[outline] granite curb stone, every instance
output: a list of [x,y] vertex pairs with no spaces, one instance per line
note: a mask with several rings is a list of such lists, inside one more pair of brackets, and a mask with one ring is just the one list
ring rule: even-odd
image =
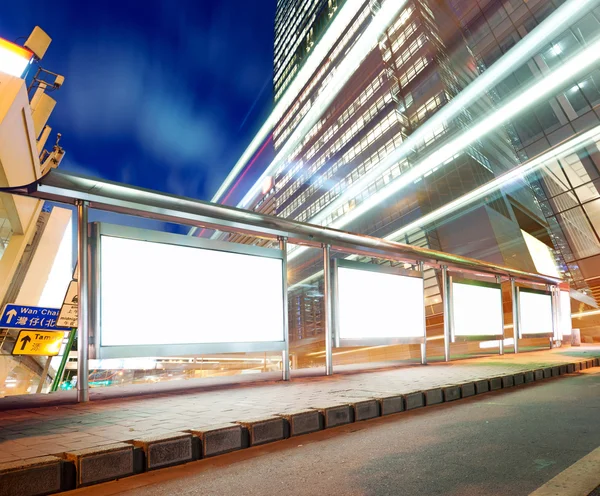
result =
[[278,415],[287,420],[289,426],[290,436],[291,437],[314,432],[324,429],[324,419],[322,414],[316,410],[302,410],[302,411],[280,414]]
[[131,442],[134,446],[142,448],[145,454],[145,470],[152,470],[178,464],[186,463],[193,460],[193,436],[189,433],[177,433],[167,434],[139,439],[135,439]]
[[121,442],[112,444],[79,450],[69,451],[65,453],[65,458],[75,464],[76,472],[77,473],[76,482],[77,487],[84,486],[121,478],[134,474],[134,449],[133,445]]
[[247,436],[244,435],[244,430],[241,425],[232,423],[227,423],[203,428],[189,430],[192,434],[200,439],[202,459],[246,448],[248,444]]

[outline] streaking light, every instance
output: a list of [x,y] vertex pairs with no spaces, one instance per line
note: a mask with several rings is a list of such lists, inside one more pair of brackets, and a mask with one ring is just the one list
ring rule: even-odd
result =
[[479,99],[484,93],[533,56],[552,38],[562,32],[569,23],[573,22],[587,11],[597,5],[597,0],[571,0],[558,9],[462,91],[446,105],[440,109],[406,139],[393,153],[351,185],[343,194],[307,222],[319,224],[351,199],[355,197],[362,191],[380,174],[394,164],[410,155],[414,149],[425,137],[453,119],[467,107]]
[[246,207],[249,203],[259,192],[265,177],[271,174],[289,155],[321,117],[330,106],[341,90],[360,66],[363,60],[377,44],[382,34],[405,6],[407,0],[388,0],[375,16],[367,28],[337,68],[333,71],[331,80],[325,89],[319,95],[305,116],[272,162],[238,205],[242,208]]
[[[479,122],[431,154],[412,168],[382,189],[372,195],[355,208],[331,224],[331,227],[339,229],[345,226],[407,186],[413,183],[462,152],[468,146],[541,100],[558,91],[567,84],[570,80],[579,76],[600,60],[600,40],[596,40],[585,49],[539,81]],[[397,161],[396,152],[384,160],[388,167]],[[290,254],[290,258],[297,255],[300,249]]]
[[507,185],[524,178],[542,167],[551,160],[560,159],[573,153],[587,143],[600,139],[600,125],[572,139],[508,172],[435,210],[411,223],[388,235],[385,239],[390,240],[395,240],[412,231],[426,226],[472,203],[481,199]]
[[23,76],[33,56],[32,52],[25,48],[0,38],[0,71],[19,78]]
[[277,104],[272,112],[235,165],[221,186],[210,201],[217,203],[240,171],[249,160],[290,106],[301,90],[325,58],[352,19],[363,5],[365,0],[347,0],[323,36],[314,48],[311,55],[306,61],[301,69]]

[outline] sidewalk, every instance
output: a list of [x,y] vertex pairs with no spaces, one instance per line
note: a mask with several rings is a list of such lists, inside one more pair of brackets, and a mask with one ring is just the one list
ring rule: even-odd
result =
[[[599,364],[600,346],[583,346],[579,348],[567,348],[439,363],[299,379],[288,382],[258,382],[202,391],[163,393],[146,396],[102,400],[86,403],[23,409],[0,412],[0,496],[8,473],[17,478],[19,469],[32,466],[65,465],[53,456],[39,462],[29,459],[51,455],[73,461],[76,469],[78,486],[116,477],[103,469],[100,475],[83,476],[84,460],[93,456],[97,465],[104,454],[113,453],[111,464],[117,463],[114,453],[127,452],[131,462],[133,468],[118,473],[117,477],[149,469],[180,463],[206,456],[354,421],[412,408],[460,398],[478,393],[571,372]],[[137,456],[142,456],[143,467],[135,467]],[[64,489],[64,467],[58,476]],[[220,451],[219,442],[228,445]],[[238,431],[241,444],[236,446]]]

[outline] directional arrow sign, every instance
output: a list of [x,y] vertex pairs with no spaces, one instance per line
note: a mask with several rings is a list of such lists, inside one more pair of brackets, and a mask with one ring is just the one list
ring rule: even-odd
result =
[[25,350],[26,345],[30,342],[31,342],[31,337],[27,335],[26,335],[20,339],[19,343],[21,343],[21,347],[20,349],[21,351]]
[[52,308],[36,307],[21,305],[7,304],[0,317],[0,328],[21,329],[28,329],[44,331],[63,330],[70,330],[70,328],[58,327],[57,322],[59,314],[59,309]]
[[12,322],[13,318],[17,316],[18,312],[14,309],[10,310],[11,311],[6,312],[7,318],[7,322],[10,324]]
[[65,335],[64,331],[34,331],[24,330],[20,331],[11,354],[16,355],[54,356],[59,353]]

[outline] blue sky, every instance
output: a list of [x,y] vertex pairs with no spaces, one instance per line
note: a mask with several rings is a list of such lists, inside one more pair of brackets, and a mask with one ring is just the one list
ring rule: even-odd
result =
[[[0,7],[0,36],[13,41],[20,37],[27,37],[36,24],[41,27],[54,39],[41,65],[66,77],[65,85],[53,95],[59,101],[50,121],[52,128],[64,135],[61,142],[67,153],[62,169],[205,200],[210,198],[269,113],[272,107],[272,62],[275,0],[144,0],[110,0],[83,2],[68,0],[22,0],[2,3]],[[273,152],[268,148],[247,178],[256,177]]]

